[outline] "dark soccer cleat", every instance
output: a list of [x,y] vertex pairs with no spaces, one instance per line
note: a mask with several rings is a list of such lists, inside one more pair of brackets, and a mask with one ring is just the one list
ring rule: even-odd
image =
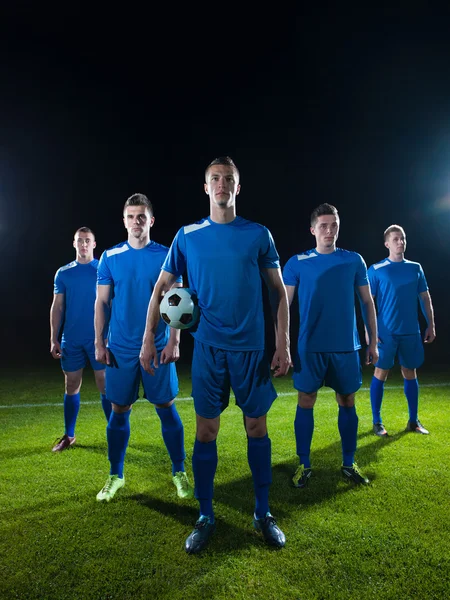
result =
[[207,545],[211,536],[215,530],[215,523],[211,521],[210,517],[202,516],[196,523],[194,529],[185,541],[185,549],[188,554],[196,554],[203,550]]
[[52,449],[52,452],[60,452],[70,447],[75,443],[76,439],[76,437],[70,437],[66,434],[64,434],[56,443]]
[[276,522],[274,517],[268,512],[264,518],[257,519],[255,516],[253,520],[253,524],[256,530],[261,532],[263,536],[266,543],[272,546],[280,548],[284,547],[286,542],[285,535],[278,526]]
[[373,426],[373,430],[376,435],[382,437],[388,437],[388,434],[383,424],[381,422],[379,423],[375,423]]
[[308,482],[312,475],[312,468],[305,468],[303,464],[300,464],[292,478],[292,482],[295,488],[303,488],[307,486]]
[[417,421],[408,421],[406,429],[406,431],[414,432],[420,434],[429,434],[429,431],[423,427],[423,426],[418,419]]
[[353,465],[349,467],[347,466],[342,466],[341,471],[343,475],[347,480],[359,485],[365,485],[369,484],[369,479],[360,472],[358,467],[356,463],[353,463]]

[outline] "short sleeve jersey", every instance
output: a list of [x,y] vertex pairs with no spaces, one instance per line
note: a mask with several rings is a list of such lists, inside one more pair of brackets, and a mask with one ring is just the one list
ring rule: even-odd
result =
[[[112,305],[108,333],[108,345],[111,349],[115,348],[123,352],[133,354],[140,351],[144,332],[149,301],[169,248],[152,241],[143,248],[138,250],[130,246],[128,242],[123,242],[107,250],[102,254],[98,269],[98,285],[110,285]],[[160,319],[155,337],[155,344],[158,351],[162,350],[167,342],[169,335],[168,326]]]
[[293,256],[286,264],[283,271],[283,280],[286,285],[296,287],[298,295],[300,319],[298,346],[298,351],[317,352],[349,352],[361,348],[356,324],[355,303],[355,292],[358,287],[368,285],[366,264],[358,253],[337,248],[332,254],[320,254],[315,249]]
[[381,336],[386,333],[401,335],[415,334],[419,331],[418,310],[419,294],[428,290],[427,282],[421,264],[404,259],[400,262],[393,262],[387,258],[369,267],[368,274],[371,288],[371,292],[375,299],[377,307],[377,317],[379,333]]
[[263,226],[237,216],[232,222],[225,224],[214,223],[209,217],[196,223],[186,226],[179,230],[172,244],[163,269],[177,276],[187,272],[189,285],[197,294],[201,313],[198,325],[192,334],[196,340],[211,346],[227,350],[246,351],[264,349],[264,319],[262,291],[261,269],[272,268],[279,268],[279,257],[269,230]]
[[96,287],[98,260],[95,259],[85,265],[74,261],[62,267],[56,272],[54,280],[54,294],[64,294],[65,300],[65,308],[62,341],[81,341],[94,339],[94,307],[96,295]]

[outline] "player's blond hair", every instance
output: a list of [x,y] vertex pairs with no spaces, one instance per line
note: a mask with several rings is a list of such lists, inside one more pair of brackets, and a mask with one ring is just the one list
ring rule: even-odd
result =
[[391,224],[384,232],[384,241],[386,242],[388,238],[391,233],[396,232],[401,233],[406,239],[406,234],[404,228],[397,224]]

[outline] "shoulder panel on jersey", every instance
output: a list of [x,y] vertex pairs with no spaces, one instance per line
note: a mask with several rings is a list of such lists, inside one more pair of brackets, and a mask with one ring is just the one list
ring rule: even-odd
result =
[[127,244],[123,244],[123,245],[119,247],[115,247],[106,251],[106,256],[109,257],[114,256],[112,255],[120,254],[129,250],[129,248]]
[[77,266],[77,262],[75,261],[72,262],[66,265],[61,267],[59,270],[61,272],[62,272],[75,267]]
[[383,267],[388,266],[390,263],[390,261],[386,259],[386,260],[380,263],[379,263],[372,265],[374,269],[375,270],[376,270]]
[[310,253],[312,254],[305,254],[297,255],[297,260],[300,261],[305,259],[314,258],[312,257],[317,257],[318,255],[314,253]]
[[197,230],[204,228],[211,225],[211,223],[206,219],[201,223],[196,223],[186,226],[183,228],[184,232],[185,235]]

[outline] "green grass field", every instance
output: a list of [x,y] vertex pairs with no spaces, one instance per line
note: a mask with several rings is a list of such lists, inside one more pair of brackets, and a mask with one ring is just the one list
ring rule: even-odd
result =
[[[280,394],[270,413],[268,421],[273,451],[273,484],[271,490],[271,508],[288,540],[282,551],[267,548],[252,527],[253,494],[241,413],[233,404],[223,415],[218,444],[219,457],[215,496],[217,531],[209,547],[202,555],[188,556],[182,547],[198,515],[196,500],[180,501],[171,482],[170,463],[160,436],[159,422],[151,406],[139,400],[131,416],[131,437],[125,465],[126,486],[109,505],[98,504],[95,497],[108,475],[104,418],[90,371],[86,373],[74,448],[56,455],[51,452],[52,442],[63,433],[62,376],[56,364],[46,369],[1,371],[0,385],[0,448],[1,460],[0,499],[1,530],[0,547],[0,599],[184,599],[363,599],[450,598],[450,375],[445,373],[421,374],[420,418],[431,433],[428,437],[404,432],[408,412],[398,376],[389,380],[382,415],[391,437],[382,440],[372,434],[369,393],[364,389],[358,394],[359,434],[358,464],[373,482],[367,488],[354,488],[340,478],[341,457],[336,404],[331,390],[323,389],[316,406],[312,457],[314,475],[307,490],[298,490],[290,486],[290,478],[297,464],[293,427],[296,399],[289,376],[275,383]],[[196,425],[187,372],[181,376],[179,411],[185,427],[188,474],[192,474],[190,462]],[[370,372],[366,370],[364,387],[369,386]]]

